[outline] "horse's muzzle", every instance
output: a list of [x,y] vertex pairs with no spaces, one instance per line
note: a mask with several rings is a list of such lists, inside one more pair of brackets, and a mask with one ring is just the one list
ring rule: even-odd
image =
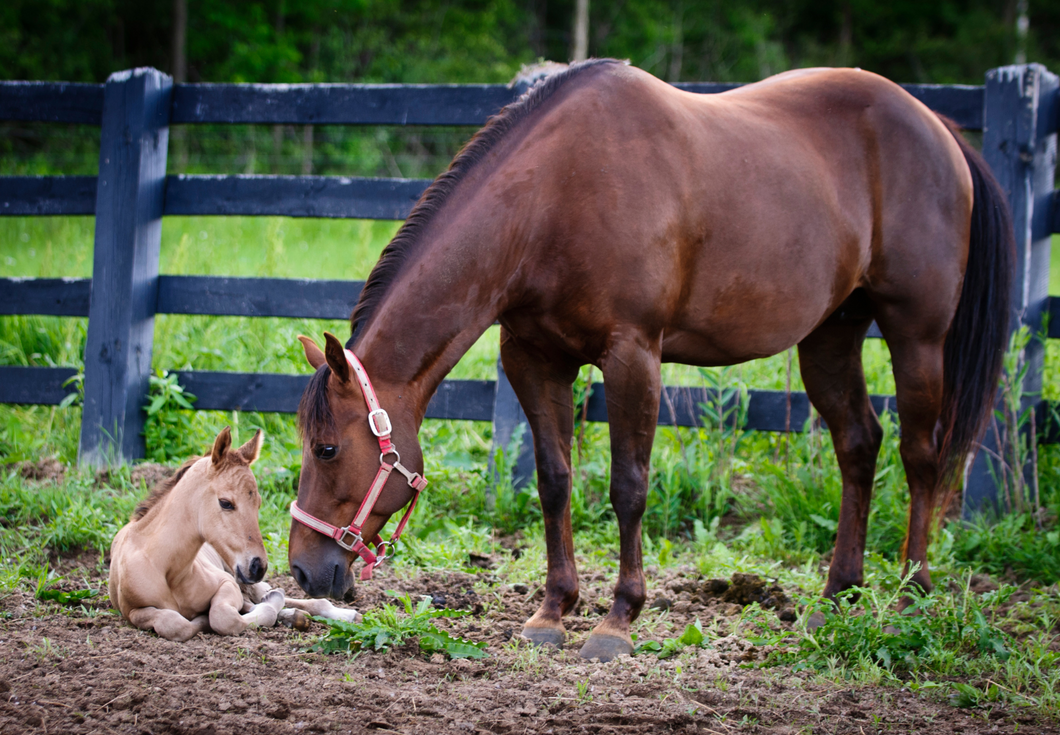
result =
[[347,592],[353,585],[353,578],[349,571],[349,564],[343,559],[341,563],[323,564],[316,571],[297,562],[291,562],[291,572],[299,586],[311,597],[330,597],[336,600],[343,600]]

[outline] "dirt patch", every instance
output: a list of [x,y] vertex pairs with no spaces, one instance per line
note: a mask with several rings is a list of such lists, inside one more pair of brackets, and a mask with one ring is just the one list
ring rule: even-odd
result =
[[6,470],[16,469],[23,479],[35,481],[44,481],[57,484],[62,482],[66,473],[66,466],[55,458],[46,458],[37,460],[17,462],[5,465]]
[[[470,610],[470,616],[440,622],[454,632],[489,644],[489,657],[481,661],[449,661],[427,657],[412,646],[351,658],[306,652],[313,637],[280,628],[250,632],[239,637],[201,636],[181,645],[132,629],[109,611],[104,598],[69,608],[37,601],[24,591],[0,598],[0,733],[49,732],[176,733],[180,734],[361,732],[434,733],[580,733],[677,732],[848,733],[897,732],[938,733],[1015,732],[1060,733],[1056,724],[1014,708],[965,710],[894,688],[828,684],[785,668],[762,670],[742,668],[762,653],[745,639],[723,636],[711,645],[662,662],[650,655],[621,658],[604,665],[582,662],[575,653],[597,621],[599,601],[608,598],[613,579],[599,572],[583,581],[583,602],[567,624],[569,644],[561,651],[537,650],[518,642],[517,634],[542,597],[539,579],[506,584],[486,569],[476,574],[449,572],[403,576],[388,568],[357,590],[355,604],[363,610],[391,599],[386,589],[433,597],[435,604]],[[778,598],[772,584],[759,578],[708,580],[690,570],[675,570],[651,582],[656,593],[674,598],[670,610],[646,610],[637,629],[642,640],[670,636],[692,620],[740,614],[743,599]],[[104,570],[90,563],[78,575],[105,590]],[[297,591],[289,577],[272,580],[293,596]]]

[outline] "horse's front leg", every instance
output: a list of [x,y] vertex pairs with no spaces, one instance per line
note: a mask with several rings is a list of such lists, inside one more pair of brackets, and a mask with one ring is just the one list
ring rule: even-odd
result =
[[277,617],[284,604],[284,595],[282,590],[274,589],[265,594],[260,603],[252,605],[248,612],[242,613],[245,603],[242,591],[234,580],[225,580],[210,602],[209,621],[211,630],[221,635],[238,635],[249,627],[271,627],[276,623]]
[[599,658],[602,662],[633,651],[630,624],[638,616],[646,598],[646,585],[642,567],[641,521],[646,505],[652,445],[659,412],[660,388],[660,341],[648,339],[642,335],[631,335],[613,343],[602,364],[606,393],[611,442],[611,478],[610,497],[618,521],[620,537],[620,567],[611,610],[602,622],[595,627],[579,654],[584,658]]
[[576,364],[546,359],[535,351],[522,345],[503,328],[501,338],[501,356],[505,372],[526,414],[532,431],[538,475],[538,491],[543,517],[547,555],[547,573],[544,599],[536,613],[525,623],[522,635],[534,643],[561,647],[566,637],[561,617],[571,610],[578,601],[579,587],[575,563],[570,513],[571,478],[571,454],[573,431],[573,399],[571,387],[579,369]]

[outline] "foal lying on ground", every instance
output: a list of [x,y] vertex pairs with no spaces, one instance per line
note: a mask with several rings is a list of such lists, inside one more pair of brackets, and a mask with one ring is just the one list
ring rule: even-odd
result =
[[186,641],[200,632],[211,631],[224,635],[238,635],[248,627],[273,626],[279,619],[289,623],[305,618],[300,611],[327,618],[355,621],[361,618],[356,611],[339,609],[326,600],[286,599],[282,590],[272,589],[262,582],[268,565],[257,518],[261,500],[250,465],[258,458],[262,444],[261,430],[240,449],[231,450],[231,432],[227,426],[216,438],[210,455],[187,461],[174,476],[155,487],[149,497],[137,507],[132,519],[118,532],[112,544],[109,589],[112,603],[137,629],[151,629],[168,640]]

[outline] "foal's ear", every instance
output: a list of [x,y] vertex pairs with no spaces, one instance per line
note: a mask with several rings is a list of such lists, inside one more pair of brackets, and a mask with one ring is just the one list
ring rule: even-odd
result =
[[325,354],[327,363],[333,373],[341,382],[345,383],[350,381],[350,368],[344,350],[342,343],[331,333],[325,331]]
[[250,440],[237,450],[238,455],[250,465],[259,458],[260,453],[263,443],[263,433],[261,429],[258,429]]
[[226,453],[231,446],[232,440],[230,427],[226,426],[217,436],[213,445],[211,455],[211,462],[214,467],[219,467],[223,461]]
[[326,362],[325,355],[311,338],[300,334],[297,339],[302,343],[307,361],[314,369],[317,369]]

